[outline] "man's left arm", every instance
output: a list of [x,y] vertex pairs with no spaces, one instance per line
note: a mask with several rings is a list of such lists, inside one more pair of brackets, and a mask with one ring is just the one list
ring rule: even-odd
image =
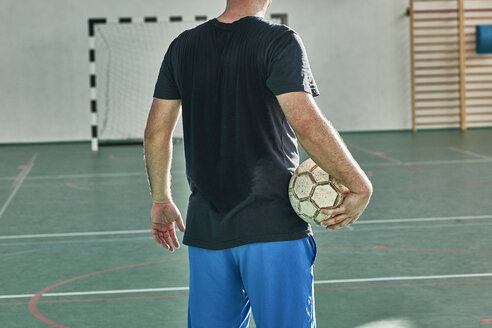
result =
[[152,229],[152,234],[155,240],[165,248],[172,252],[174,251],[173,244],[177,249],[179,245],[176,234],[174,223],[175,221],[179,230],[184,232],[185,228],[180,212],[174,203],[171,196],[171,179],[170,172],[172,156],[172,136],[181,111],[181,100],[169,100],[154,98],[149,114],[144,137],[144,155],[148,180],[152,199],[151,219]]

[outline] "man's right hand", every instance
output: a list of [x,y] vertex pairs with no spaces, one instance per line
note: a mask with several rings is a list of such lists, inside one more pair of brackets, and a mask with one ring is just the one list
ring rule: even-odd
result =
[[175,227],[175,223],[180,231],[185,232],[185,227],[179,210],[171,200],[166,201],[158,202],[154,202],[151,211],[151,228],[153,237],[155,241],[171,252],[174,252],[173,243],[176,248],[180,247],[176,234]]
[[322,209],[321,213],[333,216],[328,219],[321,221],[321,225],[326,227],[327,230],[332,230],[339,229],[353,223],[360,217],[367,206],[369,202],[372,191],[357,193],[347,191],[343,201],[338,207],[331,209]]

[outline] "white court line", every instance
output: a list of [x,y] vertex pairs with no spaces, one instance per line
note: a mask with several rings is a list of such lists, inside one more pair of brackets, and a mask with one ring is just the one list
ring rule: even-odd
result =
[[[118,173],[98,173],[76,174],[70,174],[52,175],[48,175],[30,176],[28,180],[42,180],[46,179],[50,180],[61,179],[73,179],[82,178],[115,177],[119,177],[140,176],[144,176],[147,174],[144,172],[122,172]],[[0,177],[0,181],[5,181],[14,180],[16,177]],[[173,173],[181,174],[185,173],[185,170],[174,170],[170,173],[175,174]]]
[[[123,230],[109,231],[87,232],[54,233],[40,234],[12,235],[8,235],[0,236],[0,240],[13,239],[41,238],[60,237],[92,236],[103,235],[111,235],[134,234],[141,234],[151,232],[147,228],[142,230]],[[446,217],[413,218],[392,219],[378,220],[366,220],[356,221],[353,225],[364,224],[378,224],[397,223],[420,222],[437,222],[442,221],[465,220],[479,220],[492,219],[492,215],[482,215],[480,216],[468,216]]]
[[81,174],[74,174],[52,175],[36,176],[32,176],[29,178],[35,180],[46,179],[61,179],[82,178],[86,178],[109,177],[113,177],[132,176],[136,176],[145,175],[145,172],[121,172],[119,173],[99,173],[93,174],[95,173]]
[[33,167],[34,166],[34,162],[38,155],[38,153],[35,153],[31,158],[28,163],[29,166],[25,169],[25,172],[6,201],[0,210],[0,219],[16,194],[20,188],[29,173]]
[[[354,279],[326,280],[314,281],[314,284],[320,285],[325,284],[355,283],[364,282],[394,281],[431,280],[453,279],[458,278],[469,278],[488,277],[492,277],[492,273],[478,273],[474,274],[465,274],[443,275],[415,276],[391,277],[364,278]],[[115,290],[95,291],[73,292],[47,293],[42,295],[44,297],[67,296],[92,295],[119,294],[128,293],[144,293],[151,292],[174,291],[184,291],[189,290],[188,286],[184,287],[155,288],[145,289],[137,289]],[[20,294],[16,295],[0,295],[0,299],[25,298],[33,297],[36,294]]]
[[[93,239],[85,240],[87,239],[77,240],[69,240],[49,241],[53,239],[47,241],[31,242],[33,241],[23,242],[15,242],[11,243],[7,242],[1,242],[0,247],[5,246],[16,246],[39,245],[71,244],[88,243],[95,243],[125,241],[133,241],[151,240],[150,230],[146,231],[149,235],[148,237],[135,237],[100,239]],[[374,230],[378,231],[391,230],[403,230],[424,228],[428,230],[432,228],[446,228],[453,227],[461,229],[465,227],[480,227],[491,226],[492,223],[487,224],[473,223],[468,224],[464,223],[459,224],[431,225],[419,225],[415,224],[410,226],[409,225],[403,226],[396,226],[375,227],[356,231],[370,231]],[[325,228],[319,227],[313,227],[313,233],[324,233]],[[349,231],[355,231],[357,230],[350,225],[346,227]]]
[[315,281],[314,284],[336,284],[340,283],[363,282],[390,281],[416,280],[424,280],[445,279],[462,278],[485,277],[492,277],[492,273],[479,273],[475,274],[466,274],[444,275],[422,276],[414,276],[392,277],[369,278],[357,279],[353,279],[331,280],[325,280]]
[[0,240],[11,239],[37,238],[61,237],[89,236],[106,235],[114,235],[131,234],[135,234],[150,233],[151,229],[145,229],[143,230],[126,230],[110,231],[88,232],[82,232],[60,233],[34,234],[18,235],[12,235],[0,236]]
[[492,157],[491,157],[477,153],[461,149],[454,147],[448,147],[449,150],[475,157],[481,158],[483,159],[492,160]]
[[492,219],[492,215],[483,215],[479,216],[468,216],[446,217],[441,217],[419,218],[406,218],[398,219],[376,220],[365,220],[357,221],[353,224],[376,224],[397,223],[420,222],[436,222],[443,221],[466,220],[475,220]]
[[[54,179],[67,179],[86,178],[109,177],[113,177],[136,176],[145,175],[145,172],[122,172],[120,173],[100,173],[74,174],[52,175],[31,176],[27,179],[33,180]],[[492,162],[492,157],[488,157],[484,155],[476,154],[482,156],[480,159],[444,160],[422,161],[411,161],[406,163],[413,165],[430,165],[453,164],[470,164]],[[400,166],[400,164],[388,162],[386,163],[360,163],[361,166],[366,167],[377,167]],[[7,181],[14,180],[16,177],[0,177],[0,181]],[[186,172],[185,170],[174,170],[170,173],[183,174]]]
[[488,162],[492,161],[492,157],[487,159],[480,159],[460,160],[444,160],[426,161],[422,161],[408,162],[412,164],[426,165],[430,165],[451,164],[466,164],[481,163]]
[[[117,238],[80,240],[66,240],[50,241],[53,240],[34,242],[30,241],[26,242],[0,242],[0,247],[5,246],[21,246],[43,245],[77,244],[96,243],[111,242],[152,240],[150,230],[146,232],[150,235],[146,237],[135,237]],[[480,227],[491,226],[492,224],[469,224],[461,223],[463,224],[447,225],[431,225],[433,226],[426,225],[396,226],[376,227],[360,230],[356,231],[369,231],[375,230],[377,231],[418,229],[423,228],[427,229],[434,228],[444,228],[455,227],[461,229],[465,227]],[[317,234],[320,233],[325,233],[325,228],[317,227],[313,227],[313,233]],[[349,231],[355,231],[357,230],[350,225],[346,227]],[[0,254],[1,258],[4,254]]]
[[[43,294],[43,296],[52,296],[50,297],[59,296],[66,296],[89,295],[97,295],[110,294],[133,293],[158,292],[165,291],[172,291],[189,290],[189,287],[172,287],[168,288],[162,288],[140,289],[116,290],[98,291],[76,292],[47,293]],[[18,295],[0,295],[0,299],[19,298],[29,298],[34,296],[36,294],[20,294]]]
[[[484,163],[491,162],[492,158],[488,158],[490,159],[485,159],[451,160],[443,160],[425,161],[421,161],[407,162],[408,164],[415,165],[431,165],[454,164],[467,164]],[[390,163],[361,163],[360,165],[363,167],[387,167],[398,166],[398,164]]]

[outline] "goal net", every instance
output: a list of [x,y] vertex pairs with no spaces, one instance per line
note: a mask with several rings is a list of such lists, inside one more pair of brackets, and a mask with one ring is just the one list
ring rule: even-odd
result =
[[[171,41],[182,32],[201,23],[196,21],[181,21],[174,22],[138,23],[124,24],[118,23],[98,24],[95,28],[95,47],[97,55],[96,69],[97,73],[97,108],[98,135],[100,142],[109,141],[142,141],[147,117],[152,101],[153,91],[164,55]],[[175,133],[175,137],[182,137],[182,126],[179,121]]]
[[[149,20],[145,19],[140,22],[130,18],[121,18],[115,22],[110,22],[105,19],[91,19],[97,23],[89,27],[91,44],[90,54],[91,68],[91,91],[92,131],[93,135],[92,146],[93,150],[97,150],[99,143],[129,143],[142,141],[147,118],[152,101],[153,91],[164,55],[173,39],[182,32],[203,23],[206,17],[197,15],[196,20],[171,19],[167,21]],[[174,138],[180,139],[183,135],[181,118],[174,132]],[[278,23],[282,22],[282,18],[272,15],[271,20]]]

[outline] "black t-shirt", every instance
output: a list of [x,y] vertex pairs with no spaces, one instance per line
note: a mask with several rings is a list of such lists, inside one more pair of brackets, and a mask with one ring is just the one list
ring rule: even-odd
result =
[[290,177],[299,163],[297,140],[275,96],[287,92],[304,91],[317,96],[318,92],[301,39],[294,31],[286,26],[272,23],[260,17],[248,16],[229,24],[213,19],[181,34],[170,45],[163,61],[153,97],[164,99],[182,99],[182,109],[187,179],[191,190],[186,221],[187,227],[183,242],[187,245],[210,249],[223,249],[256,242],[282,241],[299,239],[312,234],[310,226],[299,218],[293,210],[288,199],[288,185]]

